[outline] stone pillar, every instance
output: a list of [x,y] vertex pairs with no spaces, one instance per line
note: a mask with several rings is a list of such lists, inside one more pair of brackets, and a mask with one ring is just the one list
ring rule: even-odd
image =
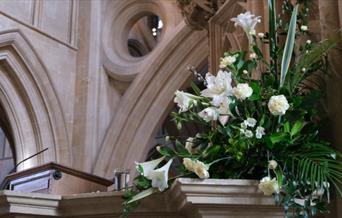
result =
[[[341,48],[341,42],[340,44],[341,36],[339,32],[338,32],[341,27],[340,23],[339,12],[339,8],[338,6],[342,4],[340,1],[332,0],[319,0],[319,9],[321,32],[322,39],[328,38],[333,39],[339,42],[336,48],[330,51],[329,56],[329,62],[331,71],[327,83],[327,95],[326,104],[329,117],[330,121],[331,133],[330,137],[331,141],[335,147],[342,151],[342,136],[340,132],[342,128],[342,111],[341,113],[342,105],[342,91],[341,87],[342,81],[342,66],[340,63],[342,59]],[[333,216],[336,217],[342,218],[342,207],[341,209],[342,201],[340,197],[337,201],[337,211],[338,216]]]

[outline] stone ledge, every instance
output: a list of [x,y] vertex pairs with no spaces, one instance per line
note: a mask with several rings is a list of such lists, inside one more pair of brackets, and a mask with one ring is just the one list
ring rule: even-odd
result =
[[[150,218],[166,217],[173,218],[216,218],[243,217],[247,218],[251,217],[256,218],[260,217],[271,218],[284,217],[282,209],[278,207],[274,206],[273,198],[265,196],[257,189],[257,181],[250,180],[220,180],[212,179],[204,180],[181,178],[176,181],[167,193],[163,194],[157,194],[143,200],[138,209],[129,217]],[[67,195],[56,195],[36,193],[25,193],[10,191],[2,191],[0,194],[0,217],[23,217],[28,218],[40,216],[51,217],[97,217],[101,218],[114,217],[119,217],[121,209],[122,199],[122,192],[106,192],[90,193]]]

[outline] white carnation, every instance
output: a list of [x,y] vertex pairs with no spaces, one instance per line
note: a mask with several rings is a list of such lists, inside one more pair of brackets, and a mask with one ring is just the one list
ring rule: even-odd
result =
[[197,114],[201,117],[201,118],[207,122],[214,121],[216,121],[219,117],[219,113],[216,108],[212,107],[207,107],[209,108],[206,108]]
[[249,97],[253,94],[253,89],[246,83],[241,83],[239,84],[235,87],[233,88],[232,92],[233,94],[237,99],[244,100]]
[[279,188],[277,180],[274,177],[271,181],[270,177],[264,177],[260,182],[258,186],[258,187],[264,194],[265,195],[272,195],[273,193],[277,193],[279,192]]
[[279,95],[277,96],[272,96],[269,101],[268,103],[268,107],[270,111],[273,115],[284,115],[289,108],[289,105],[287,100],[285,96],[283,95]]

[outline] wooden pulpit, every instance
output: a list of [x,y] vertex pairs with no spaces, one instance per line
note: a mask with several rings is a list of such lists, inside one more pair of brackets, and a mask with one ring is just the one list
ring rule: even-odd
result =
[[75,194],[82,193],[99,192],[107,191],[107,188],[113,184],[113,182],[109,180],[87,173],[64,166],[51,162],[53,163],[50,163],[39,166],[15,173],[9,175],[5,178],[8,185],[9,190],[24,192],[29,192],[56,194],[62,195],[63,194]]

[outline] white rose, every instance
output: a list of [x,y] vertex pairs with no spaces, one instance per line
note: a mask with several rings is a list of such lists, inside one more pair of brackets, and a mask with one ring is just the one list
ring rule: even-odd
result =
[[175,93],[176,97],[175,95],[174,101],[180,109],[179,112],[184,112],[188,110],[188,109],[192,107],[192,105],[196,105],[197,104],[197,100],[196,100],[198,97],[189,93],[184,92],[182,91],[178,91],[178,89]]
[[264,134],[265,136],[265,129],[263,127],[259,126],[256,128],[256,137],[257,139],[261,139]]
[[196,152],[196,148],[194,148],[194,144],[195,146],[194,142],[195,138],[189,137],[186,141],[185,146],[186,150],[191,154],[197,153]]
[[273,115],[284,115],[289,108],[289,105],[287,100],[285,96],[283,95],[279,95],[277,96],[272,96],[269,101],[268,103],[268,107],[270,111]]
[[239,84],[235,87],[233,88],[232,92],[233,94],[237,99],[244,100],[252,95],[253,91],[253,89],[246,83],[241,83]]
[[258,187],[264,194],[265,195],[272,195],[273,193],[277,193],[279,192],[279,188],[277,180],[274,177],[271,181],[270,177],[264,177],[260,182],[258,186]]
[[277,168],[278,164],[275,160],[270,160],[268,163],[268,168],[272,170],[275,170]]
[[221,58],[220,65],[219,67],[222,68],[224,68],[228,65],[230,65],[236,62],[236,57],[234,56],[229,56]]
[[198,114],[201,118],[207,122],[214,121],[216,121],[219,117],[219,113],[216,108],[212,107],[209,107],[205,109],[198,113]]

